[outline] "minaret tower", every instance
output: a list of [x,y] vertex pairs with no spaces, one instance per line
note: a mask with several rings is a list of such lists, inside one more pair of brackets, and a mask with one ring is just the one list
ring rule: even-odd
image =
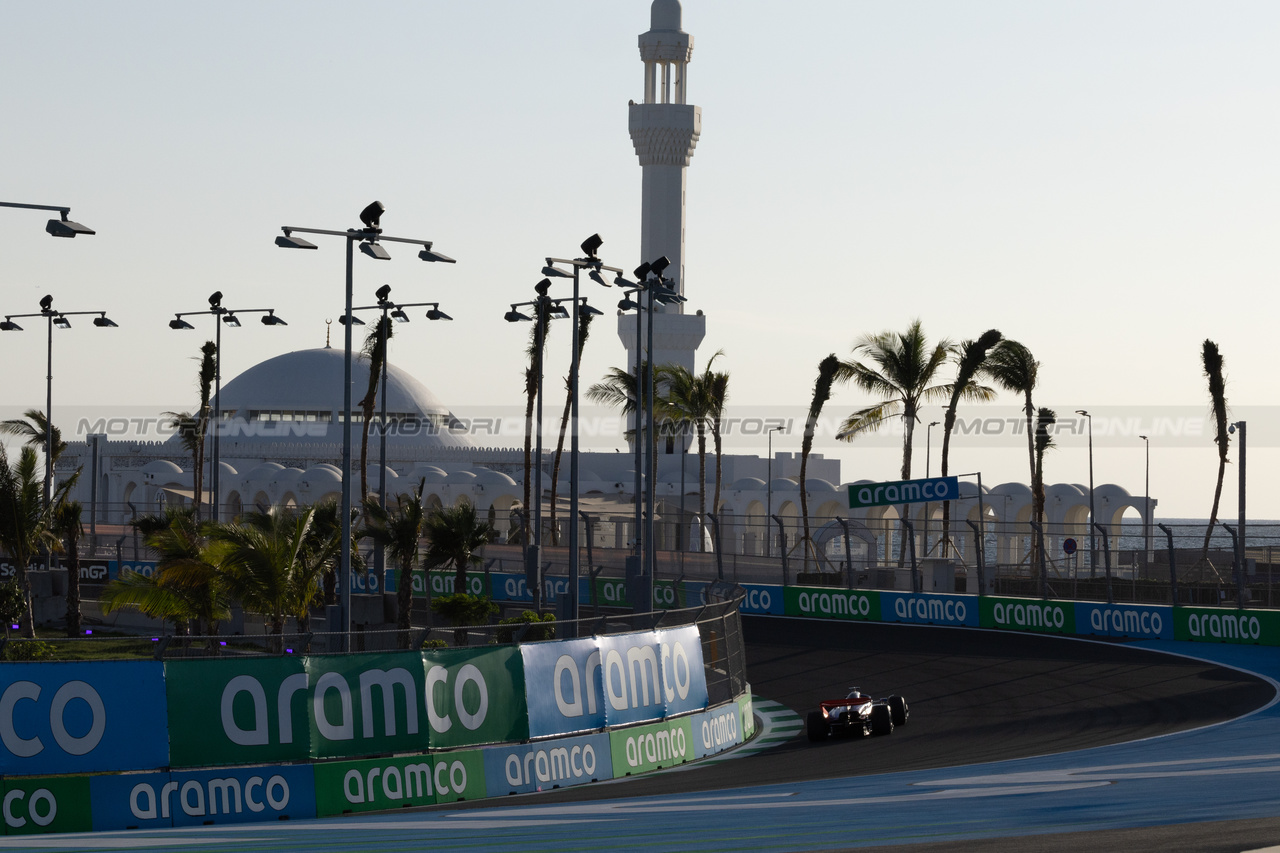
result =
[[[639,49],[644,65],[644,102],[630,102],[629,130],[643,172],[642,195],[641,260],[649,262],[665,255],[671,263],[665,274],[685,296],[685,201],[686,173],[700,135],[701,109],[687,103],[687,70],[693,47],[693,37],[681,30],[682,9],[679,0],[654,0],[651,7],[651,29],[639,36]],[[705,335],[705,318],[702,313],[684,314],[685,304],[656,307],[653,364],[675,363],[695,371],[695,352]],[[628,351],[628,364],[635,364],[636,331],[634,319],[618,317],[618,333]]]

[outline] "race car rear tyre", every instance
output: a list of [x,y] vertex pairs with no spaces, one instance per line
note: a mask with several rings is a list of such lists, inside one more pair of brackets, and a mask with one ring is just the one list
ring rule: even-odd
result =
[[813,711],[808,713],[807,722],[807,731],[808,739],[812,742],[818,742],[826,739],[830,732],[830,723],[824,716],[821,711]]
[[906,724],[909,718],[909,708],[907,702],[903,697],[896,695],[891,695],[887,700],[887,704],[891,711],[892,720],[896,728]]
[[873,735],[888,735],[892,733],[894,729],[893,713],[887,705],[873,705],[870,717]]

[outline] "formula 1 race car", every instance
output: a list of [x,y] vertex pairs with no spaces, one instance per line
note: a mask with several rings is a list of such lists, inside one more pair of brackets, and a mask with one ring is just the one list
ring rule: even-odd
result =
[[895,727],[905,725],[909,717],[908,703],[900,696],[894,695],[881,699],[874,699],[861,693],[856,687],[845,698],[820,702],[819,709],[808,714],[807,723],[808,740],[815,742],[825,740],[829,735],[838,734],[861,737],[869,735],[887,735],[892,733]]

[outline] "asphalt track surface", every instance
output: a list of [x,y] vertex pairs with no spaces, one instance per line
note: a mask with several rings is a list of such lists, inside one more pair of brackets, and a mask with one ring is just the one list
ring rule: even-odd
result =
[[[749,675],[754,695],[778,701],[803,716],[822,699],[843,696],[853,685],[872,695],[901,694],[910,701],[911,721],[889,737],[808,742],[804,735],[762,753],[686,770],[518,797],[439,807],[414,815],[403,811],[388,820],[419,821],[415,843],[395,834],[397,824],[360,824],[341,819],[316,822],[316,831],[277,826],[267,839],[256,826],[226,831],[221,840],[189,831],[143,841],[135,834],[105,838],[62,836],[56,848],[86,850],[129,847],[172,850],[253,849],[488,850],[515,849],[501,842],[504,819],[513,833],[527,815],[547,807],[546,826],[576,819],[571,810],[604,800],[637,811],[686,796],[769,804],[783,785],[813,789],[812,780],[831,780],[833,790],[879,785],[877,778],[862,783],[838,781],[859,777],[919,779],[922,772],[965,766],[963,773],[986,773],[988,763],[1067,753],[1193,730],[1242,716],[1273,701],[1273,683],[1225,666],[1166,655],[1125,643],[1089,642],[1006,632],[744,617]],[[896,844],[887,847],[859,846],[855,828],[842,830],[843,817],[820,806],[806,810],[778,808],[772,850],[841,849],[912,851],[1029,851],[1123,850],[1129,853],[1161,850],[1245,851],[1280,843],[1280,817],[1216,821],[1185,806],[1188,823],[1176,823],[1183,812],[1151,815],[1150,826],[1075,833],[1056,828],[1041,834]],[[975,816],[987,809],[992,827],[1018,825],[1009,797],[972,801]],[[812,842],[803,830],[826,818],[844,847]],[[470,814],[485,817],[449,844],[434,828],[466,825]],[[1260,766],[1249,785],[1273,787],[1278,767]],[[35,837],[0,841],[4,848],[51,849]],[[950,787],[991,785],[980,775],[945,782]],[[1271,711],[1254,718],[1267,734],[1276,730]],[[1257,753],[1280,752],[1280,736],[1257,745]],[[678,837],[679,827],[658,825],[652,837]],[[1097,782],[1062,786],[1064,804],[1078,788],[1097,787]],[[1244,750],[1262,765],[1278,756],[1252,755],[1253,735]],[[1078,763],[1075,754],[1060,757],[1063,767]]]

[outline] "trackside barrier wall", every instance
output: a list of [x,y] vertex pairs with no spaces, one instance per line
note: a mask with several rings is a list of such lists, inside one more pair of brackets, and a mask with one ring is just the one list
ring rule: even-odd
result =
[[[986,596],[899,592],[821,587],[763,587],[769,596],[785,600],[785,616],[976,627],[1073,636],[1103,636],[1280,646],[1280,611],[1092,602]],[[747,609],[749,598],[743,601],[742,612],[761,612]]]
[[0,820],[7,834],[111,830],[295,819],[502,796],[623,777],[709,756],[743,742],[754,732],[749,686],[731,700],[710,708],[699,626],[674,628],[513,646],[359,655],[256,657],[161,662],[7,663],[0,699]]

